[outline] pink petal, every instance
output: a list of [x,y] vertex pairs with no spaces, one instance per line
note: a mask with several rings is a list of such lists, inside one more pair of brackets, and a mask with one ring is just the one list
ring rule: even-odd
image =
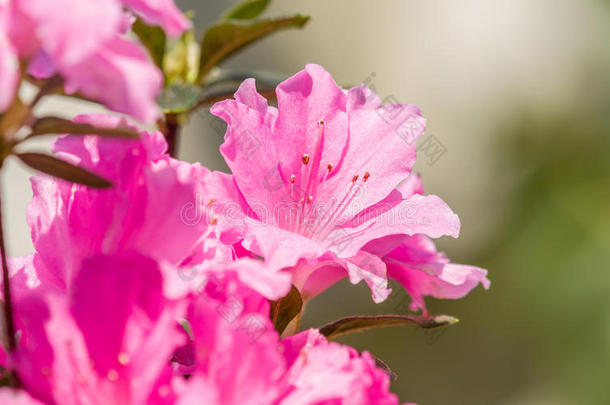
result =
[[397,397],[389,392],[390,378],[386,373],[375,366],[375,362],[369,353],[365,352],[359,355],[357,351],[351,347],[328,341],[316,330],[309,330],[282,340],[284,352],[290,368],[287,374],[287,385],[290,389],[281,404],[300,405],[326,403],[348,403],[356,405],[376,404],[391,405],[399,405]]
[[69,93],[78,91],[87,97],[102,103],[112,110],[128,114],[144,122],[150,122],[158,117],[159,111],[155,99],[162,86],[162,76],[159,70],[151,63],[145,50],[139,45],[116,36],[96,49],[92,54],[75,64],[58,68],[65,80],[65,90]]
[[42,405],[42,403],[32,398],[26,391],[14,389],[9,387],[2,387],[0,390],[0,403],[7,405]]
[[421,234],[409,238],[400,246],[385,257],[389,277],[396,280],[402,284],[412,298],[411,308],[415,310],[419,309],[426,310],[423,296],[431,296],[441,299],[459,299],[466,295],[480,283],[485,289],[489,289],[490,283],[486,276],[488,271],[477,267],[449,263],[448,259],[442,254],[437,252],[433,242]]
[[81,61],[93,53],[116,33],[119,26],[121,15],[121,8],[118,1],[110,0],[79,1],[69,0],[55,0],[51,2],[44,0],[16,0],[22,14],[32,21],[35,28],[35,34],[41,43],[44,50],[51,55],[56,64],[60,67],[72,65]]
[[[112,181],[114,187],[104,190],[96,190],[39,175],[32,179],[34,198],[28,209],[28,222],[32,230],[32,238],[40,259],[66,288],[70,285],[73,273],[79,268],[81,260],[91,255],[100,253],[111,254],[135,250],[159,260],[177,265],[194,255],[208,226],[208,219],[203,209],[203,184],[208,169],[175,160],[163,155],[166,146],[161,133],[143,133],[139,140],[113,139],[89,136],[76,136],[60,138],[53,148],[61,158],[82,166]],[[111,126],[121,123],[120,119],[104,116],[79,117],[77,121],[103,126]],[[70,256],[56,249],[57,243],[72,247]]]
[[0,5],[0,112],[4,112],[10,105],[13,101],[19,77],[19,62],[14,49],[6,33],[6,12]]
[[152,25],[159,25],[171,36],[176,36],[180,34],[191,27],[191,23],[177,7],[172,0],[123,0],[124,4],[137,14],[141,16],[146,23]]

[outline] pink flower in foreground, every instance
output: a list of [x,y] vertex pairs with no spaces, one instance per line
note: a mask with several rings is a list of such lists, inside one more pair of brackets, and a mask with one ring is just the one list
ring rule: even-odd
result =
[[19,72],[18,59],[28,62],[28,72],[36,77],[48,77],[56,73],[64,79],[67,93],[78,92],[117,111],[129,114],[142,121],[153,121],[159,113],[154,99],[162,86],[162,75],[152,63],[143,47],[124,38],[125,22],[123,6],[126,6],[149,23],[161,25],[171,35],[177,35],[189,27],[190,23],[170,0],[103,0],[8,0],[0,6],[0,88],[0,112],[7,107],[7,100],[12,100]]
[[[201,255],[201,243],[207,232],[209,220],[198,204],[204,193],[204,178],[209,171],[197,164],[191,164],[174,159],[165,154],[166,142],[161,134],[142,132],[140,139],[133,140],[88,136],[68,136],[59,138],[52,147],[58,157],[85,168],[111,181],[114,187],[98,190],[41,175],[32,177],[33,199],[27,211],[27,218],[36,252],[34,263],[39,276],[60,289],[67,289],[82,260],[94,254],[118,254],[129,251],[137,251],[162,262],[178,265],[196,255]],[[100,115],[78,116],[75,121],[89,123],[98,126],[115,126],[126,121],[115,117]]]
[[[34,397],[47,404],[147,404],[150,398],[165,398],[169,396],[172,371],[169,362],[174,350],[185,341],[176,321],[185,310],[185,303],[164,298],[162,274],[154,261],[138,254],[131,253],[120,256],[94,256],[84,262],[75,279],[72,293],[68,295],[36,289],[18,299],[15,306],[17,325],[21,335],[17,351],[13,355],[11,361],[25,390]],[[156,399],[154,403],[171,403]]]
[[286,396],[281,403],[293,405],[308,404],[336,403],[393,405],[399,403],[396,395],[389,392],[390,378],[386,372],[376,367],[375,361],[367,351],[360,354],[351,347],[328,341],[316,330],[312,329],[282,340],[283,352],[289,368],[286,382],[289,388]]
[[[8,365],[14,367],[26,392],[46,404],[146,404],[201,404],[212,405],[245,404],[285,405],[330,403],[371,404],[398,404],[396,397],[388,392],[389,376],[376,366],[369,353],[358,354],[354,349],[327,341],[316,331],[312,330],[281,340],[269,320],[269,298],[277,298],[288,291],[288,278],[281,287],[264,275],[265,267],[257,261],[235,261],[228,267],[219,266],[198,270],[198,288],[191,289],[191,281],[177,278],[175,269],[162,269],[151,259],[135,253],[110,256],[94,256],[84,261],[76,276],[70,293],[35,289],[17,296],[15,308],[20,339],[18,349]],[[11,397],[27,403],[36,403],[24,393],[10,392]],[[13,285],[25,282],[18,272],[12,277]],[[185,331],[178,327],[177,319],[188,321]],[[267,282],[273,289],[260,287]],[[259,290],[270,292],[264,297]]]
[[416,195],[404,199],[396,187],[410,175],[416,156],[415,140],[423,133],[425,121],[417,107],[410,105],[382,105],[377,97],[363,85],[346,91],[337,86],[327,71],[316,65],[308,65],[306,69],[281,83],[276,89],[278,108],[268,106],[266,100],[256,92],[253,79],[246,80],[235,94],[235,99],[217,103],[210,111],[227,122],[228,128],[221,151],[232,172],[233,180],[224,180],[225,191],[211,197],[227,204],[238,205],[243,224],[243,246],[261,257],[273,268],[290,268],[294,282],[305,298],[311,298],[348,274],[352,284],[364,280],[372,288],[374,301],[381,301],[388,296],[386,267],[381,258],[362,249],[370,241],[390,235],[424,234],[435,238],[445,235],[458,236],[459,219],[439,197]]
[[389,392],[389,376],[375,366],[375,362],[368,353],[358,354],[354,349],[335,343],[330,343],[316,331],[310,330],[280,341],[269,320],[269,305],[256,305],[257,297],[225,278],[226,274],[218,274],[203,287],[200,295],[193,298],[186,317],[191,327],[192,340],[189,345],[178,352],[175,361],[189,367],[177,370],[188,370],[189,380],[184,380],[179,372],[173,381],[173,391],[178,399],[177,404],[185,405],[206,403],[210,405],[251,404],[263,404],[284,405],[335,403],[363,404],[398,404],[397,397]]

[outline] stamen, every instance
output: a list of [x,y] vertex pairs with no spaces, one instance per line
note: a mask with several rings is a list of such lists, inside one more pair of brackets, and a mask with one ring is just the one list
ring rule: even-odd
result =
[[333,164],[329,163],[327,166],[328,173],[329,172],[331,172],[333,168]]
[[124,352],[120,352],[118,356],[118,363],[124,366],[128,364],[130,360],[130,358],[128,354]]
[[311,196],[310,194],[307,198],[307,204],[310,204],[312,202],[313,198],[312,194]]
[[113,369],[110,369],[107,374],[107,376],[108,380],[113,381],[117,381],[119,376],[117,371]]
[[353,176],[352,181],[352,182],[356,182],[359,176],[357,174]]
[[370,176],[370,173],[368,172],[366,172],[363,177],[363,181],[366,182]]
[[290,182],[293,183],[295,182],[295,179],[296,177],[293,173],[290,177]]
[[309,154],[306,154],[306,153],[302,155],[302,162],[305,166],[306,165],[309,163],[310,158]]

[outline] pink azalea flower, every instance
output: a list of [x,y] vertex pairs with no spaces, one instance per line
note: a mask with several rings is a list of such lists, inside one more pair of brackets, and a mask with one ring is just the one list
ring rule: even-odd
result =
[[121,256],[95,256],[83,262],[82,267],[75,278],[73,292],[67,295],[37,289],[17,300],[15,307],[18,325],[21,335],[18,348],[12,357],[12,363],[24,388],[34,397],[47,404],[119,403],[147,404],[150,398],[169,398],[171,370],[169,360],[174,350],[185,341],[176,321],[186,309],[182,301],[166,299],[163,293],[163,277],[156,262],[139,254],[129,253]]
[[202,394],[205,399],[204,403],[211,405],[250,404],[273,404],[281,393],[282,388],[280,382],[285,370],[285,365],[279,349],[279,337],[270,323],[268,316],[268,306],[265,314],[241,310],[236,304],[241,296],[223,291],[216,291],[216,285],[212,291],[204,291],[202,295],[195,298],[187,316],[192,328],[193,339],[192,343],[193,367],[190,378],[185,381],[179,374],[173,381],[175,391],[180,399],[176,404],[202,404]]
[[58,73],[65,80],[65,88],[68,93],[76,92],[104,104],[111,109],[128,114],[142,121],[152,121],[160,114],[155,99],[162,85],[162,74],[152,63],[143,47],[124,38],[126,22],[123,5],[127,6],[150,23],[162,25],[172,35],[176,35],[188,28],[190,24],[170,0],[143,1],[139,0],[97,0],[89,1],[67,0],[7,0],[0,8],[0,70],[1,110],[5,109],[8,102],[13,98],[19,72],[17,58],[29,63],[28,72],[38,78],[46,78]]
[[[203,287],[199,295],[193,298],[186,317],[191,327],[192,341],[178,353],[174,361],[187,368],[178,367],[179,372],[173,380],[173,391],[178,399],[177,404],[185,405],[205,403],[211,405],[250,404],[265,404],[286,405],[331,403],[370,404],[398,404],[397,397],[389,392],[389,376],[375,366],[375,362],[368,353],[358,354],[354,349],[335,343],[330,343],[316,331],[310,330],[280,341],[269,320],[269,307],[247,304],[249,298],[256,300],[256,295],[249,294],[232,279],[226,279],[227,273],[220,273]],[[181,376],[186,371],[190,377],[185,381]]]
[[299,405],[329,403],[370,404],[389,405],[400,404],[395,394],[389,393],[390,378],[386,372],[376,367],[375,361],[367,351],[360,354],[351,347],[328,341],[316,330],[312,329],[290,337],[282,341],[283,351],[289,369],[286,375],[286,383],[289,388],[286,396],[282,399],[281,404]]
[[235,95],[235,100],[227,100],[216,104],[210,111],[227,122],[228,128],[221,151],[233,174],[232,181],[223,180],[224,190],[219,188],[213,198],[240,209],[243,225],[243,245],[252,252],[263,257],[272,268],[291,268],[293,282],[307,299],[317,294],[347,274],[353,284],[363,280],[372,288],[374,301],[382,301],[389,294],[385,264],[380,258],[362,249],[368,242],[390,235],[426,234],[431,237],[446,235],[457,236],[459,229],[459,219],[439,197],[418,195],[405,199],[395,187],[408,177],[415,161],[415,140],[423,133],[425,122],[416,106],[408,105],[381,105],[379,99],[363,85],[346,91],[337,86],[327,71],[316,65],[308,65],[305,69],[277,86],[278,109],[268,106],[266,100],[256,92],[253,79],[245,80]]
[[[85,168],[113,182],[113,188],[98,190],[41,175],[32,177],[33,199],[26,213],[36,253],[33,261],[39,276],[61,290],[68,289],[83,259],[96,254],[117,254],[135,250],[159,261],[177,265],[199,253],[202,239],[206,236],[210,220],[203,210],[204,178],[209,171],[199,165],[178,161],[165,154],[166,144],[162,134],[142,132],[140,139],[131,140],[91,136],[68,136],[57,139],[53,148],[58,157]],[[89,123],[98,126],[115,126],[126,121],[110,115],[78,116],[75,121]],[[69,251],[57,249],[57,245],[69,247]]]

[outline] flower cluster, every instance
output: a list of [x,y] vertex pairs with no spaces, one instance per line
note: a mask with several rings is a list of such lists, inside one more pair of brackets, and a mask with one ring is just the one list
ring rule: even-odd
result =
[[[389,296],[388,279],[397,280],[412,298],[411,309],[428,315],[423,297],[461,298],[479,284],[489,287],[485,269],[454,264],[436,250],[432,239],[446,235],[457,237],[460,225],[457,215],[437,196],[424,194],[419,176],[411,171],[416,159],[415,140],[424,132],[425,120],[415,105],[382,105],[378,97],[363,85],[344,91],[321,66],[310,65],[276,87],[277,107],[272,106],[257,92],[253,78],[243,82],[233,98],[213,105],[211,112],[227,123],[226,139],[220,150],[232,172],[228,175],[169,157],[163,133],[142,131],[125,119],[107,115],[80,115],[71,121],[80,128],[127,128],[140,134],[136,139],[77,134],[62,135],[52,146],[57,159],[112,182],[111,188],[97,189],[42,174],[32,177],[33,200],[26,211],[35,251],[28,256],[8,259],[16,344],[14,350],[0,347],[0,371],[10,370],[15,386],[0,388],[0,403],[15,404],[385,404],[399,404],[398,398],[389,391],[390,377],[372,355],[328,340],[321,329],[297,330],[301,307],[280,328],[278,311],[291,296],[305,303],[345,277],[353,283],[366,282],[376,303]],[[155,98],[162,78],[141,47],[124,36],[135,16],[176,36],[190,25],[170,0],[131,0],[79,1],[9,0],[0,3],[0,113],[12,108],[17,83],[25,71],[37,78],[60,77],[67,92],[75,92],[145,122],[156,118]]]

